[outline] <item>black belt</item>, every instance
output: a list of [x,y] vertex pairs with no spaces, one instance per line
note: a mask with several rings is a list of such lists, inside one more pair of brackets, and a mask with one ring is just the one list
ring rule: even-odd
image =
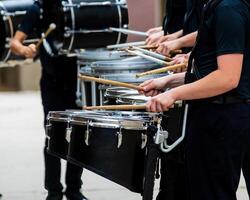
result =
[[223,97],[219,97],[211,101],[211,103],[218,104],[250,104],[250,99],[243,99],[236,96],[221,96]]

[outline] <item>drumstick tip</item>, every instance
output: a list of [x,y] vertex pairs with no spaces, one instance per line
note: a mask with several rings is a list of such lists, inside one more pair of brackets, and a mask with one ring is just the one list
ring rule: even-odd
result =
[[51,23],[49,27],[51,30],[57,29],[56,28],[56,24],[55,23]]

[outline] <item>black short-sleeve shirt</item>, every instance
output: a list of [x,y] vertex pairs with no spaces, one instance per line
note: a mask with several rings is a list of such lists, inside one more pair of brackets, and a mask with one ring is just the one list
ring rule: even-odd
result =
[[185,36],[186,35],[195,31],[197,31],[201,22],[201,20],[202,10],[204,6],[208,1],[209,0],[186,0],[186,12],[185,16],[183,32]]
[[222,55],[229,54],[243,54],[244,58],[240,82],[237,88],[230,92],[242,98],[250,99],[250,11],[247,5],[241,0],[222,0],[214,9],[211,15],[208,16],[204,21],[202,26],[199,31],[198,41],[194,56],[194,59],[197,70],[196,71],[196,75],[200,78],[204,77],[218,68],[217,61],[217,57]]
[[[43,47],[43,45],[41,45],[40,52],[40,58],[41,64],[43,68],[43,71],[51,75],[62,76],[67,73],[71,73],[71,71],[75,71],[76,67],[76,58],[75,56],[71,57],[68,57],[64,55],[56,56],[53,57],[48,54]],[[40,14],[41,8],[41,4],[38,2],[34,2],[34,3],[27,12],[22,22],[19,26],[19,31],[23,32],[27,35],[31,34],[34,31],[38,31],[37,35],[41,35],[41,32],[42,18]]]
[[170,34],[180,30],[183,28],[184,18],[186,10],[186,0],[167,0],[166,5],[166,17],[165,17],[163,25],[165,34],[167,33],[171,33]]

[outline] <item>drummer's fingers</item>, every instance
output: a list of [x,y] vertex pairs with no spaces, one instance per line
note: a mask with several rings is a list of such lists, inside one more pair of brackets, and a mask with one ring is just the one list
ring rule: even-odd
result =
[[37,51],[36,46],[35,44],[30,44],[28,47],[34,52],[36,52]]
[[140,87],[144,87],[149,84],[154,80],[152,79],[145,81],[139,85]]

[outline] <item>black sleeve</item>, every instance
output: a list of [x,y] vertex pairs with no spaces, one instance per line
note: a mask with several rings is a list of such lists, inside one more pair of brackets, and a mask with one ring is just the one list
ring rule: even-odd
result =
[[18,30],[25,33],[27,35],[28,35],[34,31],[36,30],[34,29],[39,29],[40,21],[40,7],[38,3],[34,3],[31,7],[27,12],[22,22],[19,26]]
[[216,9],[215,12],[214,18],[214,22],[215,32],[214,30],[216,44],[217,56],[225,54],[238,53],[244,53],[245,44],[246,40],[246,29],[247,19],[245,15],[245,11],[244,7],[236,6],[219,5]]

